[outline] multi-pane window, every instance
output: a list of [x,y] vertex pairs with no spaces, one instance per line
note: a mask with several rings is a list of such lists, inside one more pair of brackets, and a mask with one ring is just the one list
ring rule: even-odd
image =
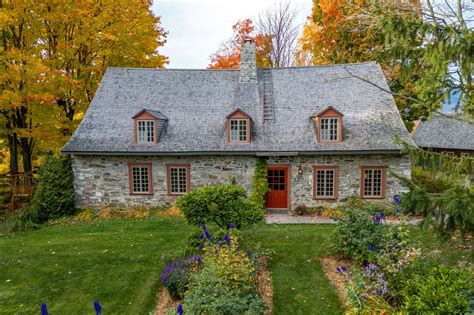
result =
[[339,140],[338,137],[338,130],[339,118],[321,118],[320,121],[320,141],[333,141],[335,142]]
[[154,143],[155,141],[155,122],[152,120],[138,120],[137,123],[137,142],[141,143],[145,142],[150,143]]
[[129,168],[130,168],[130,175],[129,173],[130,178],[131,192],[133,194],[148,194],[152,192],[151,181],[151,165],[145,164],[131,164]]
[[364,167],[361,172],[363,177],[362,178],[362,197],[371,198],[384,198],[384,186],[383,188],[384,183],[385,169],[383,168],[368,168]]
[[337,166],[326,166],[324,167],[314,167],[314,198],[319,199],[331,199],[337,197]]
[[169,182],[168,184],[169,194],[183,194],[189,191],[189,165],[168,165],[168,173],[169,179],[168,177]]
[[230,142],[247,142],[248,138],[247,129],[247,120],[245,119],[231,119],[230,122]]

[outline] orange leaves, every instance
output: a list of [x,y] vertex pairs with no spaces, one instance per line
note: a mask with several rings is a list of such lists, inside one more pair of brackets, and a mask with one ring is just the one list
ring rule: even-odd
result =
[[240,51],[242,42],[247,38],[251,38],[255,44],[256,48],[257,66],[262,67],[270,66],[269,55],[271,48],[271,39],[261,34],[255,34],[255,28],[252,21],[249,18],[244,20],[240,20],[232,26],[234,32],[233,37],[224,43],[215,54],[211,56],[211,62],[208,67],[210,69],[234,69],[239,68],[240,62]]

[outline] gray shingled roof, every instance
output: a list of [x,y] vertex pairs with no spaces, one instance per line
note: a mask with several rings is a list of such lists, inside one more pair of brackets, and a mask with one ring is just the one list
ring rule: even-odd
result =
[[413,139],[419,147],[450,149],[455,149],[474,150],[474,125],[455,119],[439,115],[434,115],[431,119],[425,122],[421,122],[415,131],[412,137]]
[[[371,62],[362,64],[283,68],[271,69],[275,118],[274,122],[263,121],[262,80],[257,83],[239,83],[239,70],[188,70],[113,68],[108,69],[84,118],[69,142],[63,148],[63,152],[77,154],[131,154],[230,153],[259,154],[273,152],[303,153],[346,152],[399,152],[400,146],[393,143],[392,137],[394,133],[411,142],[391,95],[372,85],[349,74],[345,67],[353,74],[388,89],[386,81],[378,64]],[[132,117],[143,109],[157,110],[169,119],[165,131],[157,144],[134,144]],[[331,105],[343,114],[344,136],[341,144],[318,144],[314,122],[310,117]],[[252,142],[248,144],[226,144],[226,116],[238,108],[252,117]]]

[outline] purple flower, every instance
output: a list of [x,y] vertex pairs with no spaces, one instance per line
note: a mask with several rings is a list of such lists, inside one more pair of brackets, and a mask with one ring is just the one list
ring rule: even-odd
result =
[[183,308],[182,304],[178,304],[177,309],[176,311],[177,315],[182,315],[183,313]]
[[394,200],[395,205],[400,206],[400,200],[398,195],[394,195],[393,198],[393,202]]
[[199,234],[198,239],[202,241],[204,238],[201,234],[200,236]]
[[343,271],[347,271],[347,267],[344,265],[343,264],[341,268]]
[[218,246],[221,247],[222,247],[223,243],[221,241],[217,241]]
[[376,247],[373,245],[369,245],[368,248],[369,251],[376,252]]
[[236,225],[232,223],[233,224],[230,224],[229,228],[232,229],[236,228]]
[[47,305],[44,303],[42,303],[41,306],[41,315],[48,315]]
[[339,274],[341,271],[341,270],[338,266],[336,269]]
[[230,245],[230,238],[228,234],[224,234],[223,238],[227,244],[229,247]]
[[200,249],[198,250],[203,250],[203,245],[205,244],[201,243],[200,243],[198,247]]
[[101,315],[102,313],[102,307],[100,303],[99,304],[99,300],[98,302],[97,300],[93,302],[95,313],[96,311],[96,315]]
[[379,214],[382,219],[385,215],[384,211],[381,211],[383,212],[379,212],[381,213]]
[[202,224],[202,229],[207,239],[210,240],[211,238],[211,237],[208,230],[207,229],[205,224]]

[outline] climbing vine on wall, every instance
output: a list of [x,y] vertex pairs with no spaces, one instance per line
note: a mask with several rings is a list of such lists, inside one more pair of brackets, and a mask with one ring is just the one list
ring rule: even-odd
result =
[[249,201],[258,205],[264,208],[265,202],[265,196],[268,191],[268,187],[266,167],[267,164],[265,159],[259,158],[256,163],[254,174],[252,180],[252,193],[250,197],[249,196]]

